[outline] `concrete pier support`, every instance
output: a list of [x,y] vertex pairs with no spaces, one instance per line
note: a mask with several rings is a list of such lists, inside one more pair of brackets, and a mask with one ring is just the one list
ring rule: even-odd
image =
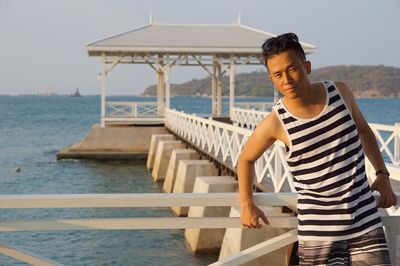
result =
[[152,174],[153,178],[153,180],[157,182],[159,181],[163,181],[165,178],[167,171],[172,151],[175,149],[178,149],[185,148],[185,146],[181,141],[173,140],[172,141],[168,140],[163,140],[158,143],[158,146],[156,150],[156,154],[154,162]]
[[[224,237],[219,257],[219,260],[243,250],[289,231],[290,229],[275,228],[270,226],[264,226],[260,229],[234,228],[227,228]],[[290,257],[292,251],[293,245],[289,245],[289,246],[282,248],[271,253],[267,254],[247,263],[241,265],[250,266],[284,266],[289,265]],[[267,218],[272,215],[277,216],[291,216],[288,214],[282,214],[279,208],[267,207],[260,208],[266,213]],[[230,217],[240,217],[240,207],[231,207]]]
[[[173,189],[173,193],[192,193],[196,177],[201,176],[217,176],[217,170],[213,164],[207,160],[181,160],[179,163],[177,172],[176,179]],[[172,207],[172,211],[178,216],[187,216],[189,207]]]
[[154,162],[159,141],[164,140],[175,140],[175,138],[173,134],[153,134],[151,137],[147,160],[147,169],[150,170],[153,168]]
[[180,161],[183,160],[200,159],[200,155],[194,150],[190,149],[173,149],[167,170],[167,171],[163,185],[163,191],[169,193],[173,192],[173,187],[175,182],[178,166]]
[[[204,229],[197,228],[193,229],[185,229],[185,241],[188,248],[193,254],[204,253],[219,253],[225,233],[225,229]],[[238,185],[234,178],[229,176],[209,176],[205,177],[197,177],[194,184],[193,193],[204,193],[227,192],[236,192]],[[228,217],[230,212],[230,207],[189,207],[188,217]]]

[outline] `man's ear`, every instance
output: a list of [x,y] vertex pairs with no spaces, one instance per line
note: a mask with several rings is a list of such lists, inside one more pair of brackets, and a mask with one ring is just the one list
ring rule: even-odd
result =
[[304,61],[304,65],[306,69],[307,75],[311,74],[311,62],[309,61]]

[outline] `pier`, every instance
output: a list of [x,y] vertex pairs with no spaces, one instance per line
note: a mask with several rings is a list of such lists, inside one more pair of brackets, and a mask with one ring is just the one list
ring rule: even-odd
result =
[[[274,35],[240,24],[240,19],[232,25],[210,25],[206,26],[157,24],[152,19],[148,26],[88,44],[87,49],[90,56],[101,57],[101,70],[99,76],[101,96],[101,111],[99,125],[95,126],[84,140],[61,151],[58,158],[127,159],[135,158],[146,162],[155,182],[163,182],[164,193],[21,195],[0,195],[0,209],[130,208],[170,208],[176,217],[85,218],[0,222],[0,232],[84,230],[157,230],[184,229],[188,253],[219,253],[219,259],[210,265],[296,265],[297,220],[296,215],[297,194],[286,162],[284,145],[278,141],[255,162],[255,203],[264,210],[271,224],[260,230],[244,229],[239,221],[240,207],[237,190],[237,178],[236,167],[240,153],[255,127],[267,114],[271,103],[235,103],[235,71],[242,65],[261,65],[259,43]],[[211,78],[211,115],[205,117],[170,109],[170,78],[172,70],[179,66],[195,66],[203,68]],[[148,65],[155,70],[157,81],[157,102],[107,102],[106,91],[106,77],[117,65],[131,63]],[[390,125],[371,124],[386,162],[400,205],[400,124]],[[400,209],[399,205],[380,211],[393,265],[400,265]],[[0,253],[33,265],[61,265],[56,262],[23,249],[0,243]],[[229,106],[229,115],[225,118],[222,113],[222,76],[226,73],[230,75]],[[375,176],[371,164],[366,161],[368,180],[373,183]],[[315,47],[304,43],[305,53],[312,53]],[[170,36],[164,39],[160,36]]]

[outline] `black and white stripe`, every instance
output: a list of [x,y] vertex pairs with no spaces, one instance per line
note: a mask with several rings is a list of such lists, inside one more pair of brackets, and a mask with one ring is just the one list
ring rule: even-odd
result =
[[286,159],[290,170],[294,177],[294,183],[298,194],[299,240],[310,240],[333,241],[353,238],[379,227],[382,225],[365,173],[364,155],[356,126],[349,110],[334,83],[330,81],[323,82],[327,97],[325,107],[319,115],[311,119],[303,119],[291,114],[280,100],[273,107],[287,134],[290,144]]

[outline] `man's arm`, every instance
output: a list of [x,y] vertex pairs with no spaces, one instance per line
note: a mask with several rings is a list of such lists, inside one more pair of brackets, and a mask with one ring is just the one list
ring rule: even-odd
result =
[[246,143],[242,151],[238,161],[238,166],[237,168],[238,172],[239,190],[241,209],[241,222],[244,227],[253,228],[261,228],[261,224],[259,222],[259,217],[263,220],[265,224],[269,224],[269,223],[265,215],[253,202],[253,180],[254,164],[257,159],[275,142],[276,138],[274,137],[277,127],[277,122],[279,123],[274,112],[270,112],[272,113],[262,121],[257,127]]
[[[348,106],[351,110],[352,116],[356,124],[359,134],[362,145],[363,150],[366,155],[376,171],[381,170],[388,172],[384,162],[380,151],[374,134],[362,114],[357,105],[353,94],[347,86],[343,83],[337,81],[337,85]],[[396,204],[396,197],[392,189],[388,175],[384,173],[379,173],[376,179],[372,185],[370,189],[379,191],[381,196],[377,207],[387,208]]]

